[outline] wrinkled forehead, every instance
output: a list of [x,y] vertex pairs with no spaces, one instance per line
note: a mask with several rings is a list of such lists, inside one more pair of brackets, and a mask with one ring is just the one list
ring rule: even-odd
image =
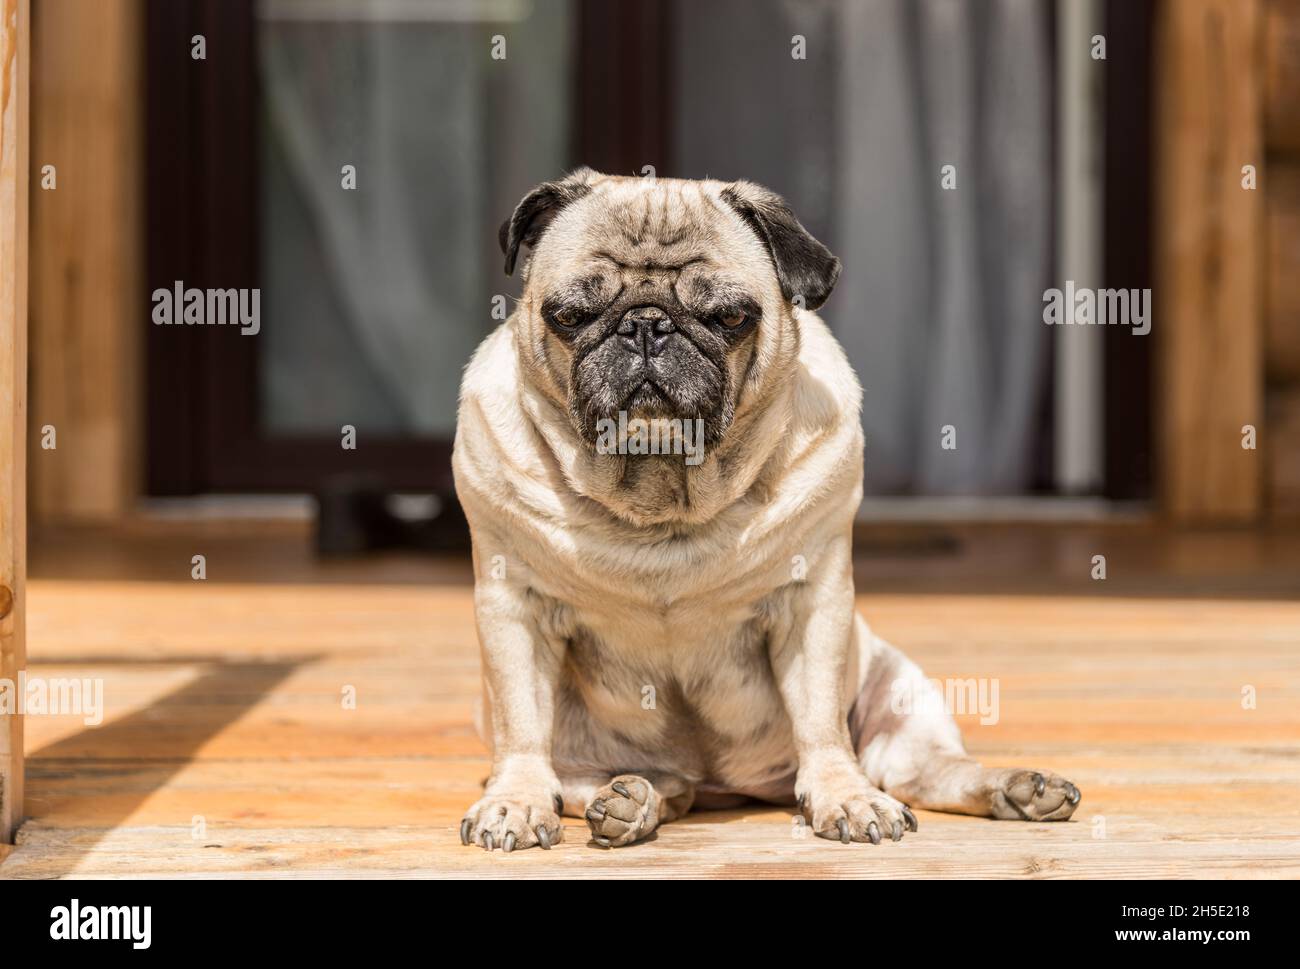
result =
[[549,228],[535,258],[539,272],[553,276],[596,263],[632,270],[655,270],[718,274],[754,284],[777,285],[769,255],[759,237],[719,195],[720,183],[664,179],[623,178],[602,180],[592,191],[563,210]]

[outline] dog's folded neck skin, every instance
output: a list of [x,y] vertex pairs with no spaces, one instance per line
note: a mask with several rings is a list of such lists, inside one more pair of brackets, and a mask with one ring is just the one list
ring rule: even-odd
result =
[[602,453],[591,442],[579,437],[563,400],[541,390],[541,383],[521,388],[521,403],[544,448],[549,451],[571,491],[599,503],[614,515],[638,527],[657,527],[671,534],[679,526],[695,526],[709,521],[724,509],[745,498],[762,503],[764,471],[770,464],[781,467],[787,438],[784,432],[791,419],[792,396],[787,385],[737,415],[720,445],[705,452],[700,463],[691,465],[682,454],[636,454]]
[[[800,341],[797,306],[820,307],[838,276],[839,262],[801,227],[778,197],[750,184],[608,177],[584,169],[528,194],[500,232],[508,272],[522,258],[525,292],[509,322],[521,369],[520,403],[568,489],[599,504],[615,517],[658,534],[707,522],[740,501],[763,501],[765,467],[780,468],[793,414]],[[658,447],[638,447],[627,439],[653,424]]]

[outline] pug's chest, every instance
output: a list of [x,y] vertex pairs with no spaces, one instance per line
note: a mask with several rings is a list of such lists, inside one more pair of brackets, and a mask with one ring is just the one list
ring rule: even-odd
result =
[[789,720],[772,669],[769,651],[770,621],[794,581],[784,549],[765,556],[738,553],[726,560],[700,560],[688,555],[574,555],[562,569],[536,570],[538,611],[544,634],[563,651],[556,743],[576,759],[664,770],[730,790],[759,790],[774,777],[788,773],[793,751]]
[[677,607],[658,614],[577,612],[565,646],[561,688],[566,708],[563,720],[572,726],[575,735],[606,749],[611,757],[675,772],[695,780],[735,784],[755,770],[764,775],[773,764],[789,761],[790,727],[771,667],[765,627],[751,612],[715,606],[712,610]]
[[715,544],[702,541],[646,545],[633,540],[606,542],[596,552],[579,540],[563,547],[549,541],[541,543],[526,556],[529,577],[534,587],[571,609],[583,621],[604,626],[627,626],[641,634],[659,627],[678,638],[698,638],[732,632],[763,611],[765,603],[800,581],[798,547],[748,547],[724,535]]

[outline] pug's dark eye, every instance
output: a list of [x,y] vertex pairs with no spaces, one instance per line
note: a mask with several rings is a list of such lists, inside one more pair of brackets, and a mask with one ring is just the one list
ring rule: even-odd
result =
[[735,329],[745,324],[748,318],[747,314],[740,312],[726,313],[719,317],[719,321],[723,327],[730,329]]
[[551,313],[551,317],[554,322],[560,326],[567,328],[574,328],[581,324],[584,320],[584,314],[578,309],[571,307],[566,307],[555,310]]

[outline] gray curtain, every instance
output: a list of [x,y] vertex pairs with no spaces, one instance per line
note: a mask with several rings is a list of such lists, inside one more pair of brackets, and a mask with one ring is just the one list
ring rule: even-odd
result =
[[[1045,3],[1040,0],[869,0],[842,4],[842,113],[839,196],[844,216],[835,229],[846,263],[835,327],[863,381],[870,489],[942,494],[1015,493],[1031,482],[1033,441],[1047,360],[1040,298],[1050,271],[1051,90]],[[940,170],[955,165],[957,190],[940,189]],[[942,426],[956,428],[956,450],[939,448]]]
[[[702,4],[679,3],[682,97],[677,133],[681,165],[686,174],[755,178],[786,194],[805,223],[830,243],[845,264],[841,282],[824,313],[863,382],[867,492],[927,494],[1015,494],[1031,486],[1048,359],[1040,302],[1051,260],[1051,80],[1047,0],[723,0]],[[807,40],[807,61],[790,58],[790,38],[799,33]],[[956,191],[940,189],[941,166],[956,166]],[[943,425],[956,427],[956,450],[939,448]]]
[[[258,39],[263,92],[262,178],[263,330],[263,419],[275,432],[334,433],[347,422],[364,434],[449,435],[454,427],[460,373],[477,345],[493,325],[491,295],[512,295],[514,284],[503,275],[495,231],[528,185],[556,175],[567,163],[570,6],[566,1],[471,3],[430,2],[367,8],[364,2],[333,4],[330,19],[313,19],[319,4],[279,0],[264,6]],[[341,189],[341,166],[356,166],[357,190]],[[506,59],[488,57],[494,34],[506,36]]]

